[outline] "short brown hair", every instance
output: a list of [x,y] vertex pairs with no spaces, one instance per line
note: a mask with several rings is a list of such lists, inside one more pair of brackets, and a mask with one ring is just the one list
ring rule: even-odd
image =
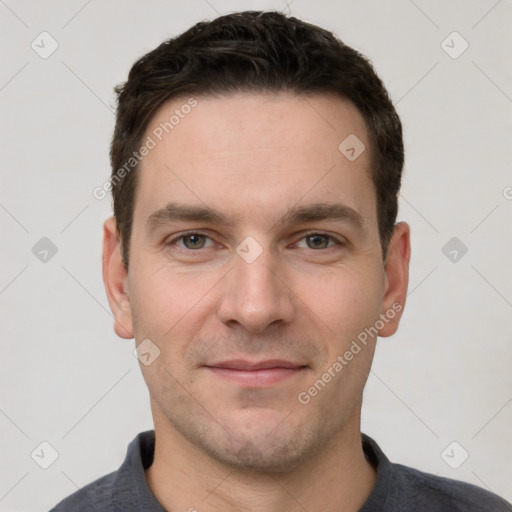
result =
[[[182,34],[164,42],[138,60],[133,66],[125,83],[115,88],[118,98],[115,128],[110,151],[112,170],[111,181],[114,213],[121,238],[123,261],[128,266],[129,246],[133,217],[135,192],[137,181],[137,166],[126,173],[126,164],[140,145],[147,126],[159,107],[173,97],[189,95],[227,94],[237,92],[274,92],[287,91],[299,94],[333,93],[352,102],[363,116],[369,133],[372,154],[371,177],[376,190],[379,233],[384,256],[394,229],[404,157],[401,123],[385,88],[368,59],[324,29],[278,12],[245,11],[222,16],[211,21],[198,23]],[[120,171],[124,165],[125,170],[120,180]]]

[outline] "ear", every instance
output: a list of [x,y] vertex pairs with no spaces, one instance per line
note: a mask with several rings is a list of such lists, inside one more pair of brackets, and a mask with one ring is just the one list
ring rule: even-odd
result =
[[393,335],[397,330],[403,311],[406,299],[409,277],[409,264],[411,252],[410,241],[410,227],[406,222],[396,224],[393,235],[388,247],[385,264],[385,290],[382,303],[381,318],[383,314],[388,321],[384,322],[384,327],[378,331],[380,337],[387,337]]
[[104,222],[103,250],[102,265],[104,283],[110,307],[114,317],[114,329],[117,335],[128,340],[134,337],[133,330],[133,326],[127,282],[127,270],[122,260],[120,239],[115,218],[111,217]]

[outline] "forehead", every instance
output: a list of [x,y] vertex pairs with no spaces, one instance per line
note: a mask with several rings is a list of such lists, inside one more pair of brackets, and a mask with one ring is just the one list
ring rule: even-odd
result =
[[183,157],[196,157],[214,151],[251,150],[264,144],[268,148],[279,148],[286,144],[290,148],[295,147],[297,151],[308,151],[313,155],[323,148],[337,149],[339,143],[350,134],[356,135],[362,140],[367,138],[367,130],[363,119],[357,108],[348,100],[330,94],[300,95],[292,93],[281,92],[279,93],[239,93],[227,95],[185,96],[175,98],[163,104],[150,121],[146,134],[151,136],[161,145],[186,144],[188,149],[194,144],[195,153],[187,152]]
[[240,213],[241,207],[248,216],[256,214],[263,215],[269,207],[279,206],[280,211],[303,202],[341,201],[369,217],[375,208],[375,195],[369,172],[371,158],[367,131],[363,118],[355,106],[348,101],[331,95],[300,96],[292,93],[264,94],[240,93],[231,95],[174,98],[159,109],[149,124],[143,140],[151,142],[152,148],[140,163],[136,204],[136,213],[148,216],[155,210],[176,199],[184,202],[222,207]]

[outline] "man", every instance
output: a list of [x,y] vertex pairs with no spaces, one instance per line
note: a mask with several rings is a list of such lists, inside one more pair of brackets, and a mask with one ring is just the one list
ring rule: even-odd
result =
[[111,149],[114,216],[105,222],[103,265],[105,286],[119,337],[135,338],[143,375],[149,389],[155,430],[137,435],[120,470],[99,479],[61,502],[53,511],[317,511],[512,511],[512,507],[499,497],[477,487],[390,463],[374,441],[359,431],[362,396],[378,336],[390,336],[397,330],[406,297],[410,251],[409,226],[395,221],[403,161],[402,127],[385,89],[367,60],[327,31],[276,12],[244,12],[200,23],[141,58],[131,69],[127,82],[119,89],[117,120]]

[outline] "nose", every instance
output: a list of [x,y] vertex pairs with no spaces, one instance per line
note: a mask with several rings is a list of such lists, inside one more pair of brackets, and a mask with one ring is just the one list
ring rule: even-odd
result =
[[292,289],[283,270],[272,258],[269,251],[265,251],[254,261],[249,263],[237,255],[235,256],[234,267],[225,277],[218,313],[220,320],[229,327],[242,326],[248,331],[255,333],[261,333],[272,326],[285,325],[291,322],[295,316],[296,302]]

